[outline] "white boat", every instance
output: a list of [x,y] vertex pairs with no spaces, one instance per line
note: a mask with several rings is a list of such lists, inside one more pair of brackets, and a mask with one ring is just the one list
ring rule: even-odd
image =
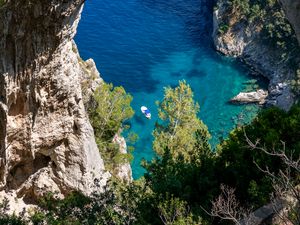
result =
[[141,109],[142,113],[144,114],[147,119],[151,119],[151,114],[149,110],[146,106],[142,106]]

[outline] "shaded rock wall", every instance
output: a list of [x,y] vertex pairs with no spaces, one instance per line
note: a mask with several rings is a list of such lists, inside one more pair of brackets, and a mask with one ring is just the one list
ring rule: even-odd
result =
[[298,40],[299,46],[300,44],[300,0],[280,0],[284,9],[286,14],[289,21],[293,27],[295,31]]
[[[226,55],[239,58],[247,64],[253,69],[269,79],[269,95],[266,104],[271,105],[275,105],[286,110],[290,108],[294,103],[296,99],[289,82],[295,77],[295,70],[290,67],[281,57],[282,53],[281,49],[277,49],[271,48],[265,44],[261,38],[260,33],[262,29],[261,25],[253,23],[249,23],[241,18],[238,14],[228,13],[228,3],[224,0],[218,0],[216,9],[214,10],[213,21],[214,26],[213,35],[214,44],[217,50]],[[228,28],[220,32],[220,28],[225,24],[226,21]]]
[[0,190],[15,191],[18,197],[24,197],[29,200],[36,199],[48,191],[55,191],[62,196],[73,190],[80,190],[87,194],[92,191],[92,187],[95,180],[102,186],[106,183],[109,174],[104,171],[104,166],[95,141],[93,132],[84,107],[81,86],[83,72],[77,54],[72,48],[72,40],[75,34],[83,4],[83,0],[9,0],[0,9],[0,141],[1,145],[0,158]]

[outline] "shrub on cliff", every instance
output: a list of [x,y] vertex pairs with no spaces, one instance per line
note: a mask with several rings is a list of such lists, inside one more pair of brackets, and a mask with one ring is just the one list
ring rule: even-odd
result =
[[291,81],[291,85],[294,92],[299,98],[300,94],[300,65],[299,63],[298,68],[295,74],[295,78],[292,80]]
[[94,224],[108,225],[141,224],[142,219],[140,216],[140,212],[147,209],[142,208],[142,200],[147,199],[149,194],[151,194],[146,186],[145,186],[143,181],[135,181],[129,184],[125,184],[115,180],[111,180],[104,188],[105,192],[96,192],[88,197],[76,192],[72,193],[63,200],[56,199],[50,194],[43,199],[40,204],[41,208],[37,209],[30,218],[31,222],[36,225],[48,224],[49,225],[96,225]]
[[25,225],[26,223],[23,218],[23,213],[19,214],[21,215],[16,215],[15,213],[11,215],[8,214],[8,212],[11,207],[7,198],[3,198],[2,201],[1,203],[0,201],[0,225]]
[[6,0],[0,0],[0,7],[6,3]]
[[113,142],[113,137],[119,132],[126,128],[123,123],[133,116],[134,112],[130,105],[132,98],[131,94],[127,94],[123,87],[115,87],[111,84],[103,83],[100,87],[95,90],[93,97],[95,105],[89,111],[89,116],[92,126],[93,126],[97,144],[106,165],[109,169],[113,169],[120,162],[120,158],[124,159],[123,154],[121,157],[119,150],[119,146]]

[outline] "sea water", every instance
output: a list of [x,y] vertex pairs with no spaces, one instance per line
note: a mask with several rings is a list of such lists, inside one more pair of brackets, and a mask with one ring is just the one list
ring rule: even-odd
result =
[[[255,115],[258,108],[254,106],[244,105],[232,105],[227,102],[234,96],[245,89],[246,83],[251,79],[248,69],[235,60],[220,55],[213,49],[211,36],[212,26],[212,1],[204,0],[88,0],[85,5],[78,31],[75,39],[83,59],[94,58],[103,79],[107,82],[112,82],[115,86],[122,85],[133,97],[132,107],[135,111],[134,117],[129,121],[132,131],[138,134],[140,140],[135,144],[134,159],[132,163],[133,177],[137,178],[143,175],[144,170],[140,165],[142,159],[151,160],[155,155],[152,149],[152,134],[155,124],[158,119],[156,101],[163,98],[164,87],[177,85],[179,80],[186,80],[192,87],[196,101],[200,104],[200,117],[206,124],[212,136],[211,142],[212,146],[216,146],[220,139],[227,137],[229,132],[239,123],[249,122]],[[143,105],[147,106],[153,115],[151,120],[146,119],[139,109]]]

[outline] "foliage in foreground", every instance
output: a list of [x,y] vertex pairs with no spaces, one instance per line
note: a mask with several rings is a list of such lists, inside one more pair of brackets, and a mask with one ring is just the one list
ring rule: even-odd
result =
[[238,196],[243,202],[251,203],[256,207],[268,202],[271,191],[271,180],[262,171],[258,169],[257,165],[263,169],[267,168],[276,174],[280,169],[282,170],[286,167],[281,160],[266,154],[260,151],[251,150],[248,143],[247,138],[254,142],[258,142],[258,146],[263,147],[268,150],[281,151],[283,147],[288,156],[292,154],[296,156],[300,155],[300,106],[294,106],[289,112],[285,112],[277,108],[272,108],[262,111],[254,120],[251,124],[235,130],[231,133],[229,139],[222,143],[220,148],[219,155],[217,162],[217,168],[218,173],[223,175],[220,178],[221,182],[236,188]]
[[[175,149],[179,152],[173,153],[165,144],[166,142],[172,146],[168,141],[158,135],[154,143],[159,143],[158,146],[164,149],[162,155],[146,165],[147,172],[145,176],[147,183],[154,193],[157,199],[171,195],[186,202],[189,206],[193,215],[202,217],[206,223],[211,223],[211,220],[201,208],[205,208],[208,212],[212,208],[211,201],[219,195],[221,185],[225,184],[236,189],[236,194],[243,207],[255,209],[269,202],[273,187],[272,179],[269,175],[263,172],[260,168],[267,168],[275,175],[287,168],[287,165],[279,158],[251,148],[249,140],[256,142],[258,146],[277,152],[282,152],[284,142],[284,152],[288,155],[300,156],[300,106],[294,106],[289,112],[285,112],[277,108],[272,108],[262,111],[252,123],[243,127],[238,128],[231,133],[228,139],[222,142],[215,153],[211,152],[207,144],[208,136],[202,133],[198,134],[195,128],[189,135],[194,140],[189,142],[191,159],[187,160],[183,157],[177,157],[186,150],[182,148]],[[172,120],[168,120],[164,122],[164,132],[169,132],[175,126],[170,126]],[[299,174],[296,170],[291,173],[291,179],[296,179]],[[170,110],[170,114],[176,116],[177,114]],[[176,96],[172,101],[178,102]],[[184,138],[184,135],[177,138]]]
[[[229,223],[211,218],[204,210],[211,212],[213,205],[212,201],[221,193],[220,186],[225,185],[229,188],[235,188],[236,199],[240,202],[241,207],[256,208],[268,202],[273,189],[271,176],[257,167],[266,168],[276,177],[281,171],[285,171],[287,165],[279,158],[261,151],[254,150],[249,141],[255,143],[255,147],[262,147],[275,153],[283,151],[288,155],[300,156],[300,106],[294,106],[288,113],[273,107],[262,111],[252,123],[236,130],[231,133],[228,139],[222,142],[215,153],[211,151],[208,141],[209,136],[206,128],[197,117],[197,106],[192,99],[192,94],[189,86],[184,82],[180,82],[179,87],[165,89],[167,94],[160,104],[166,116],[161,117],[164,122],[156,127],[157,134],[162,131],[169,135],[173,133],[176,121],[181,130],[189,129],[190,125],[188,121],[184,122],[186,118],[191,118],[195,123],[191,130],[176,134],[178,139],[188,136],[189,143],[175,141],[180,147],[177,152],[174,144],[169,140],[156,136],[154,141],[161,154],[151,162],[145,163],[146,170],[145,179],[141,179],[130,184],[124,184],[112,181],[104,193],[96,193],[88,198],[77,193],[72,194],[64,200],[55,200],[50,196],[41,203],[41,208],[29,219],[35,224],[88,224],[119,225],[123,224],[150,225],[169,225],[227,224]],[[27,223],[18,216],[10,217],[1,212],[0,221],[12,221],[6,224],[22,224]],[[193,115],[187,115],[181,118],[176,111],[180,109],[180,104],[188,104]],[[295,185],[299,184],[300,174],[295,170],[291,170],[291,184]],[[190,154],[186,154],[184,145],[188,146]],[[175,108],[169,101],[174,101],[178,103]]]
[[88,198],[79,193],[74,193],[63,200],[56,200],[52,198],[45,199],[42,205],[43,209],[35,213],[31,218],[34,224],[42,224],[45,222],[48,224],[78,224],[82,225],[87,224],[112,224],[116,225],[131,224],[136,221],[136,211],[138,200],[143,198],[142,195],[146,195],[147,192],[141,182],[134,182],[131,184],[123,184],[120,182],[111,181],[104,192],[95,193]]
[[0,7],[4,5],[6,1],[7,0],[0,0]]

